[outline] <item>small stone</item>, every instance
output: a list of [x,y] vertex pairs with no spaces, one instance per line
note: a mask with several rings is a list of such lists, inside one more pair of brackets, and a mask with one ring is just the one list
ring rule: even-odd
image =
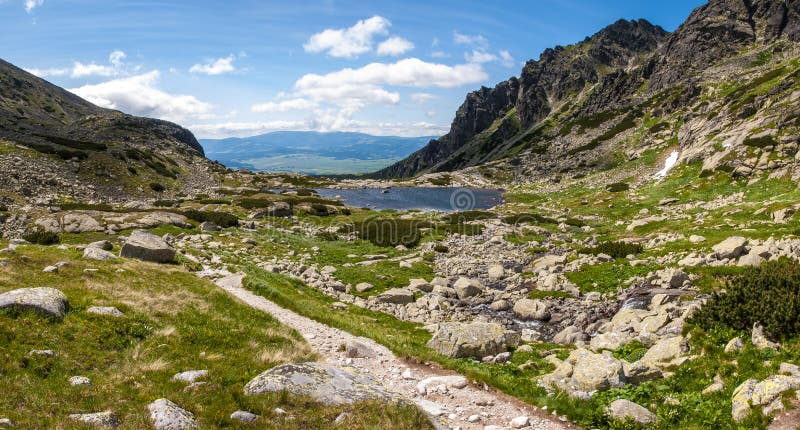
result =
[[119,318],[125,315],[118,308],[114,307],[96,306],[92,306],[87,309],[86,313],[108,316],[115,317]]
[[241,410],[237,410],[230,415],[230,419],[239,421],[245,423],[252,423],[257,420],[259,416],[250,412]]
[[286,414],[286,411],[284,409],[280,408],[275,408],[273,411],[275,414],[280,415]]
[[57,273],[58,271],[58,267],[54,266],[48,266],[43,269],[44,274],[45,273]]
[[71,386],[87,385],[91,385],[91,381],[90,378],[83,376],[73,376],[69,378],[69,382]]
[[39,356],[54,357],[58,354],[55,351],[51,350],[32,350],[27,354],[30,356],[38,355]]
[[739,337],[735,337],[728,342],[723,350],[727,353],[739,352],[744,349],[744,345],[743,340]]
[[115,428],[120,425],[120,421],[114,413],[110,411],[80,414],[72,414],[68,415],[69,418],[78,421],[98,427],[107,428]]
[[640,424],[650,424],[657,421],[657,416],[645,408],[635,403],[625,399],[617,399],[608,406],[607,411],[608,415],[613,418],[622,421],[629,419],[629,418]]
[[367,292],[373,289],[374,287],[375,286],[369,283],[363,282],[362,283],[358,283],[355,287],[356,291],[360,293]]
[[350,413],[346,412],[342,412],[335,418],[334,423],[336,424],[340,424],[347,420],[350,416]]
[[14,427],[14,422],[7,418],[0,418],[0,426]]
[[472,415],[470,415],[467,419],[468,422],[473,423],[480,421],[480,416],[476,414]]
[[208,370],[189,370],[191,371],[186,371],[173,375],[172,379],[178,381],[189,383],[193,383],[197,380],[206,377],[208,373]]
[[96,260],[100,261],[113,260],[117,258],[115,255],[108,251],[101,248],[91,246],[84,249],[83,258],[88,259]]
[[766,337],[763,332],[763,327],[760,323],[756,322],[753,327],[752,332],[751,341],[754,346],[759,349],[764,349],[777,350],[779,347],[779,345],[773,342],[769,341]]
[[515,429],[518,429],[523,428],[529,426],[529,417],[525,416],[520,416],[515,418],[510,421],[510,426]]

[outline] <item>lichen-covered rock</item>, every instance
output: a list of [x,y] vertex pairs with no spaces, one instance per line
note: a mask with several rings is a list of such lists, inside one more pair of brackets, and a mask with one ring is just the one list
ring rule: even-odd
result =
[[414,302],[415,300],[414,294],[410,291],[406,289],[402,288],[393,288],[384,292],[375,298],[378,301],[383,303],[398,304],[405,304]]
[[103,412],[76,414],[71,414],[67,417],[71,419],[102,428],[115,428],[120,425],[120,421],[114,413],[110,411],[103,411]]
[[39,288],[26,288],[9,291],[0,295],[0,309],[32,309],[42,314],[59,319],[64,317],[68,307],[68,301],[66,296],[60,291],[56,289],[47,287],[41,287]]
[[259,416],[250,412],[241,410],[237,410],[230,415],[230,419],[239,421],[245,423],[252,423],[257,420]]
[[71,386],[90,385],[92,384],[90,378],[83,376],[73,376],[69,378],[69,382]]
[[754,346],[759,349],[766,349],[777,350],[780,346],[776,343],[772,342],[767,339],[763,332],[763,327],[760,323],[756,322],[752,330],[751,337],[751,341]]
[[737,423],[749,415],[752,408],[758,406],[765,406],[764,413],[767,416],[771,410],[775,410],[777,408],[768,406],[779,400],[784,393],[790,390],[800,388],[800,377],[789,375],[774,375],[760,382],[755,379],[749,379],[735,389],[732,398],[732,417]]
[[119,309],[115,307],[103,306],[92,306],[87,309],[86,312],[92,314],[108,316],[115,317],[122,317],[125,315]]
[[261,373],[245,385],[244,390],[245,395],[254,395],[278,392],[285,390],[294,395],[307,396],[326,405],[336,405],[349,404],[364,400],[397,400],[396,395],[385,390],[379,382],[368,376],[328,364],[316,363],[296,363],[278,366]]
[[84,249],[83,258],[101,261],[112,260],[117,258],[117,256],[110,252],[106,250],[96,247],[91,247],[91,246]]
[[155,430],[185,430],[198,428],[194,415],[167,399],[161,398],[148,405],[147,407],[150,414],[150,419]]
[[550,319],[550,313],[545,303],[541,300],[521,299],[516,302],[513,307],[513,310],[516,315],[523,319],[530,320],[540,320],[542,321]]
[[120,253],[120,257],[137,259],[145,261],[160,263],[168,263],[174,261],[176,250],[162,238],[146,231],[135,229],[122,247]]
[[472,323],[459,323],[451,322],[439,324],[438,329],[427,345],[438,352],[453,358],[481,358],[507,351],[509,347],[515,347],[519,342],[519,335],[512,331],[506,330],[501,324],[476,322]]
[[611,403],[607,408],[607,414],[612,418],[617,420],[624,421],[631,419],[635,422],[643,425],[654,423],[657,419],[656,415],[640,405],[625,399],[618,399]]
[[175,380],[189,383],[193,383],[197,380],[203,378],[208,375],[208,370],[189,370],[191,371],[186,371],[173,375],[172,379]]
[[667,367],[681,364],[687,359],[686,355],[689,349],[688,344],[682,336],[677,336],[660,340],[649,349],[640,360],[645,366],[654,368]]
[[743,254],[747,240],[746,238],[739,236],[732,236],[713,246],[712,249],[720,259],[731,258],[736,258]]
[[475,296],[479,294],[483,291],[484,287],[479,280],[463,277],[461,277],[455,282],[453,286],[459,299],[464,299]]

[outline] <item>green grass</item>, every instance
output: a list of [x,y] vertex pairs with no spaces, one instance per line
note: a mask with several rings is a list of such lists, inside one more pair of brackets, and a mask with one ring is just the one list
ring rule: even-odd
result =
[[[425,428],[424,417],[415,409],[366,403],[345,407],[322,407],[305,399],[282,395],[244,397],[242,386],[260,372],[281,363],[314,359],[315,355],[298,333],[281,325],[268,315],[241,304],[207,281],[201,280],[178,266],[163,266],[132,261],[88,262],[78,258],[81,253],[37,246],[20,247],[7,267],[0,267],[0,292],[26,286],[55,285],[66,294],[71,308],[62,322],[55,321],[30,312],[0,311],[0,375],[3,381],[3,394],[0,398],[0,415],[10,418],[18,428],[91,428],[75,424],[66,418],[69,413],[112,410],[121,418],[123,429],[150,428],[145,405],[160,397],[166,397],[193,413],[202,428],[250,428],[229,418],[231,412],[241,408],[261,415],[260,425],[275,428],[293,424],[272,411],[279,406],[311,428],[333,428],[333,419],[345,410],[354,415],[348,425],[354,428]],[[186,384],[170,380],[173,374],[190,369],[208,369],[207,384],[190,391],[184,391]],[[85,313],[91,305],[118,306],[126,315],[118,319]],[[66,380],[75,374],[92,378],[92,386],[71,387]],[[40,269],[57,261],[69,262],[56,274],[43,274]],[[57,352],[57,357],[28,356],[31,349],[51,349]],[[82,271],[88,267],[100,269],[89,277]]]
[[594,291],[604,293],[616,291],[619,287],[623,286],[623,281],[634,276],[643,276],[656,268],[647,265],[631,266],[626,259],[621,261],[614,261],[592,265],[584,265],[578,271],[568,272],[564,274],[567,279],[576,284],[583,293]]

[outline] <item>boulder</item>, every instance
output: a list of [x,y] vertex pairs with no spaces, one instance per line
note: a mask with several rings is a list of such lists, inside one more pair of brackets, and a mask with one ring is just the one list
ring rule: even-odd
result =
[[287,391],[293,395],[310,397],[315,400],[326,405],[336,405],[349,404],[364,400],[395,400],[396,395],[388,392],[375,380],[368,376],[346,370],[332,365],[319,363],[296,363],[278,366],[261,373],[245,385],[244,390],[245,395],[254,395]]
[[732,258],[736,258],[743,254],[747,240],[746,238],[739,236],[732,236],[713,246],[712,249],[720,259]]
[[137,259],[145,261],[160,263],[168,263],[174,261],[176,250],[162,238],[146,231],[135,229],[122,247],[120,253],[120,257]]
[[110,411],[103,411],[103,412],[75,414],[68,415],[68,418],[88,424],[96,427],[109,428],[115,428],[120,425],[120,421],[114,413]]
[[255,217],[290,217],[293,215],[293,211],[291,205],[285,202],[276,202],[267,208],[261,211],[256,212]]
[[409,279],[409,284],[408,288],[412,290],[416,290],[427,293],[432,291],[434,286],[430,283],[423,279]]
[[566,262],[567,258],[566,255],[554,255],[546,255],[534,261],[530,267],[534,272],[538,272],[542,270],[552,269],[558,266],[563,266]]
[[436,388],[434,387],[444,386],[448,388],[461,389],[465,388],[468,384],[467,380],[464,376],[458,375],[451,375],[447,376],[434,376],[423,379],[416,385],[417,392],[421,395],[427,395],[430,388]]
[[427,345],[438,352],[453,358],[481,358],[507,351],[511,347],[517,346],[519,342],[519,335],[512,331],[507,330],[500,324],[479,322],[467,323],[450,322],[440,324],[434,335]]
[[93,242],[88,245],[89,248],[98,248],[106,251],[110,251],[113,249],[113,245],[110,241],[106,240],[103,240],[99,241]]
[[237,410],[230,415],[230,419],[239,421],[245,423],[252,423],[257,420],[259,416],[250,412],[241,410]]
[[365,358],[374,357],[378,354],[365,343],[357,340],[348,340],[345,344],[345,352],[348,357],[353,358]]
[[735,337],[729,341],[726,345],[724,349],[726,353],[740,352],[744,349],[744,345],[743,340],[739,337]]
[[189,370],[191,371],[186,371],[173,375],[172,380],[180,381],[188,383],[193,383],[199,379],[206,377],[208,374],[208,370]]
[[616,420],[625,421],[630,419],[639,424],[645,425],[655,423],[657,419],[656,415],[640,405],[625,399],[618,399],[611,403],[606,410],[608,416]]
[[355,286],[355,290],[360,293],[367,292],[373,289],[374,287],[375,286],[369,283],[364,282],[360,283],[359,283]]
[[491,264],[488,269],[487,275],[489,278],[497,280],[505,278],[505,269],[503,265],[497,264]]
[[558,344],[567,345],[574,344],[579,341],[585,341],[588,337],[576,326],[572,325],[567,327],[558,333],[554,336],[552,342]]
[[567,362],[574,360],[572,378],[575,386],[580,390],[589,392],[624,386],[625,382],[624,371],[622,362],[609,354],[596,354],[584,349],[580,349],[574,352],[574,357],[568,358]]
[[459,299],[464,299],[478,295],[482,292],[484,288],[482,284],[478,280],[464,277],[461,277],[455,282],[453,286]]
[[219,230],[219,228],[214,222],[208,221],[204,221],[206,222],[202,222],[199,226],[199,230],[202,232],[215,232]]
[[732,398],[732,417],[734,421],[738,422],[745,418],[749,414],[752,407],[761,406],[765,406],[764,411],[765,415],[769,415],[770,409],[776,409],[775,407],[769,408],[772,403],[781,399],[783,393],[800,388],[800,377],[788,375],[773,375],[762,381],[751,379],[746,381],[734,390]]
[[405,304],[414,302],[415,300],[414,294],[410,291],[406,289],[400,288],[392,288],[377,296],[376,300],[383,303],[398,304]]
[[108,251],[98,247],[93,247],[91,246],[84,249],[83,258],[101,261],[112,260],[118,257],[112,253]]
[[150,415],[150,419],[155,430],[179,430],[194,429],[198,428],[194,415],[167,399],[161,397],[147,406]]
[[68,301],[66,296],[60,291],[56,289],[47,287],[41,287],[39,288],[26,288],[9,291],[0,295],[0,309],[32,309],[41,314],[59,319],[63,319],[68,308]]
[[83,376],[73,376],[68,379],[71,386],[90,385],[92,384],[90,378]]
[[521,299],[516,302],[513,307],[513,312],[522,319],[529,320],[539,320],[544,321],[550,319],[550,313],[546,304],[542,300]]
[[644,355],[640,361],[645,366],[653,368],[662,368],[681,364],[688,358],[684,355],[688,352],[688,344],[684,338],[679,336],[662,339],[654,344]]

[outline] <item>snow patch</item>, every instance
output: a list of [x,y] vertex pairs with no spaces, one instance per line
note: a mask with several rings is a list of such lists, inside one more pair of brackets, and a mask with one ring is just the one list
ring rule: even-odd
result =
[[658,172],[654,175],[654,178],[659,179],[663,179],[668,173],[677,163],[680,153],[677,149],[670,154],[666,160],[663,168]]

